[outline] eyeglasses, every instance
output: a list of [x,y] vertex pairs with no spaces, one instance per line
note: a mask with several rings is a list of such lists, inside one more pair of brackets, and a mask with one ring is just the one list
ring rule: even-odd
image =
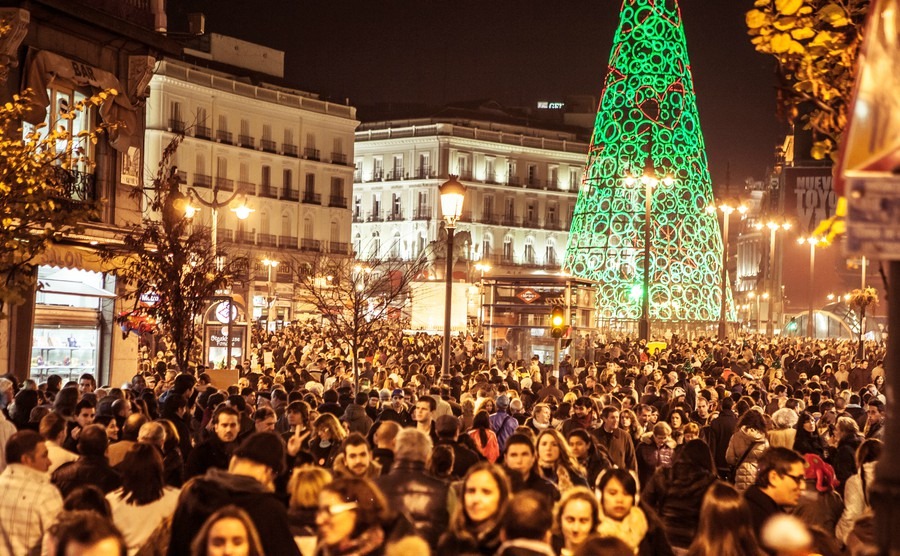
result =
[[317,509],[317,515],[325,515],[328,517],[332,517],[358,508],[358,504],[355,502],[348,502],[326,506],[322,506]]
[[802,485],[805,479],[805,475],[799,475],[795,476],[788,473],[783,473],[782,476],[787,477],[793,480],[798,486]]

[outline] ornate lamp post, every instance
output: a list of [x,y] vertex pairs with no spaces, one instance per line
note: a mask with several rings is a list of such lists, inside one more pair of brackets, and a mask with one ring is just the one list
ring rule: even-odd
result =
[[[218,197],[220,192],[219,186],[216,186],[212,189],[213,195],[212,201],[206,201],[195,188],[189,186],[188,190],[192,199],[196,199],[200,204],[209,208],[212,210],[211,232],[211,242],[212,250],[216,257],[217,265],[219,264],[218,245],[218,239],[217,235],[218,225],[218,210],[229,205],[234,200],[240,195],[242,199],[239,205],[231,209],[240,220],[246,220],[254,209],[249,208],[246,204],[245,196],[241,193],[236,191],[223,201],[219,201]],[[192,218],[199,209],[189,204],[185,210],[186,217]]]
[[723,242],[722,265],[721,288],[721,300],[720,315],[718,329],[718,338],[723,341],[727,336],[727,267],[729,244],[729,224],[731,214],[736,211],[742,215],[746,213],[748,209],[745,205],[739,204],[736,208],[725,202],[723,203],[717,207],[713,206],[707,207],[707,212],[713,214],[718,210],[723,213]]
[[440,186],[439,191],[441,202],[441,210],[447,232],[447,256],[445,276],[445,307],[442,364],[442,380],[448,380],[450,376],[450,352],[451,318],[453,255],[453,238],[456,224],[461,215],[466,190],[465,186],[458,181],[456,176],[450,175],[448,180]]
[[483,335],[484,305],[484,273],[490,271],[492,267],[487,261],[481,260],[474,265],[474,268],[480,273],[479,290],[479,296],[478,329],[479,335]]

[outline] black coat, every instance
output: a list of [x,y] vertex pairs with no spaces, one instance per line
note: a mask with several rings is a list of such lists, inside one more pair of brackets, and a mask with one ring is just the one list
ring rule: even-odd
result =
[[197,445],[192,451],[185,465],[184,477],[187,479],[205,474],[208,470],[213,468],[222,469],[227,469],[229,465],[232,451],[236,448],[236,442],[225,444],[214,433],[209,439]]
[[722,410],[716,418],[712,420],[706,430],[706,439],[712,453],[715,464],[718,469],[727,469],[731,467],[726,460],[726,454],[730,440],[734,433],[737,423],[737,417],[732,410]]
[[447,504],[449,487],[446,482],[426,474],[424,463],[404,460],[396,460],[390,472],[378,478],[375,482],[387,499],[391,509],[402,512],[410,519],[418,534],[424,538],[432,547],[436,547],[441,534],[446,529],[449,522],[449,516]]
[[258,481],[250,477],[236,475],[217,469],[211,469],[208,473],[189,482],[181,492],[172,522],[172,532],[168,552],[169,556],[189,555],[192,540],[208,517],[224,506],[235,505],[247,513],[257,529],[265,554],[299,556],[299,551],[290,531],[290,524],[285,506]]
[[78,486],[87,485],[93,485],[99,487],[105,494],[121,487],[121,476],[109,464],[106,456],[83,456],[76,460],[64,464],[54,471],[51,480],[59,489],[64,498]]
[[751,485],[744,493],[744,498],[751,512],[752,523],[758,539],[762,527],[769,518],[778,513],[784,513],[783,509],[770,497],[766,494],[756,485]]
[[642,502],[653,508],[663,523],[667,537],[672,546],[680,548],[688,548],[696,534],[702,502],[708,488],[716,481],[716,477],[708,471],[700,469],[686,469],[681,466],[657,470],[643,489]]

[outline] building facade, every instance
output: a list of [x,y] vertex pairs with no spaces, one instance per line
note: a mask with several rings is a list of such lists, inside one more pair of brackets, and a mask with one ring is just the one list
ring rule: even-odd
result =
[[[32,89],[34,110],[26,119],[26,124],[64,124],[73,132],[115,122],[118,126],[103,134],[96,145],[86,145],[77,165],[59,165],[72,202],[99,201],[99,214],[78,231],[54,238],[54,245],[34,261],[35,289],[21,304],[8,308],[8,317],[0,322],[0,373],[10,372],[21,379],[28,377],[41,381],[54,374],[66,381],[86,373],[96,376],[99,383],[120,383],[136,373],[137,341],[123,339],[115,324],[115,315],[121,308],[118,284],[96,256],[95,246],[114,240],[121,226],[140,221],[140,207],[128,194],[139,182],[136,170],[145,162],[142,154],[145,91],[156,61],[166,55],[180,56],[181,48],[162,34],[167,23],[160,3],[128,1],[113,3],[96,0],[34,0],[26,2],[5,2],[0,11],[9,28],[0,41],[0,89],[5,102],[27,87]],[[68,121],[60,118],[80,100],[107,89],[117,89],[118,95]]]
[[[221,65],[207,67],[201,56],[214,59],[216,51],[232,51],[242,48],[265,52],[267,48],[212,34],[208,53],[190,51],[197,64],[169,59],[162,61],[150,83],[151,93],[147,108],[147,159],[156,161],[177,133],[186,135],[175,156],[179,173],[200,210],[194,217],[198,224],[211,227],[214,211],[201,202],[224,204],[217,212],[217,242],[227,253],[246,255],[250,263],[245,283],[236,285],[235,292],[245,295],[247,318],[272,324],[298,318],[306,310],[292,282],[299,264],[306,258],[326,253],[345,257],[350,254],[350,199],[353,175],[353,133],[357,125],[354,107],[322,101],[313,94],[243,77],[238,68]],[[242,221],[231,208],[242,201],[254,211]],[[278,51],[268,49],[266,60],[278,59]],[[278,266],[267,266],[267,261],[276,261]],[[279,74],[280,65],[269,70]]]
[[[362,124],[356,134],[352,207],[352,247],[359,257],[414,259],[434,241],[439,248],[444,238],[438,187],[453,174],[467,187],[462,216],[456,230],[454,279],[476,281],[480,277],[474,263],[489,262],[492,275],[559,272],[588,146],[575,132],[532,127],[509,121],[501,123],[485,114],[475,112],[467,114],[446,110],[447,114],[418,119],[385,121]],[[444,265],[439,263],[433,266],[430,277],[444,277]]]

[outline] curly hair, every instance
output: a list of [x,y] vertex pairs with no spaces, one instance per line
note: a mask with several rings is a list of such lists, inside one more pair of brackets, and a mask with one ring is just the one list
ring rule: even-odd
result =
[[574,456],[568,443],[562,433],[552,428],[548,428],[538,433],[535,444],[538,455],[540,452],[540,443],[545,436],[551,436],[555,441],[559,448],[560,457],[555,463],[562,466],[571,473],[575,473],[583,477],[586,474],[584,469]]

